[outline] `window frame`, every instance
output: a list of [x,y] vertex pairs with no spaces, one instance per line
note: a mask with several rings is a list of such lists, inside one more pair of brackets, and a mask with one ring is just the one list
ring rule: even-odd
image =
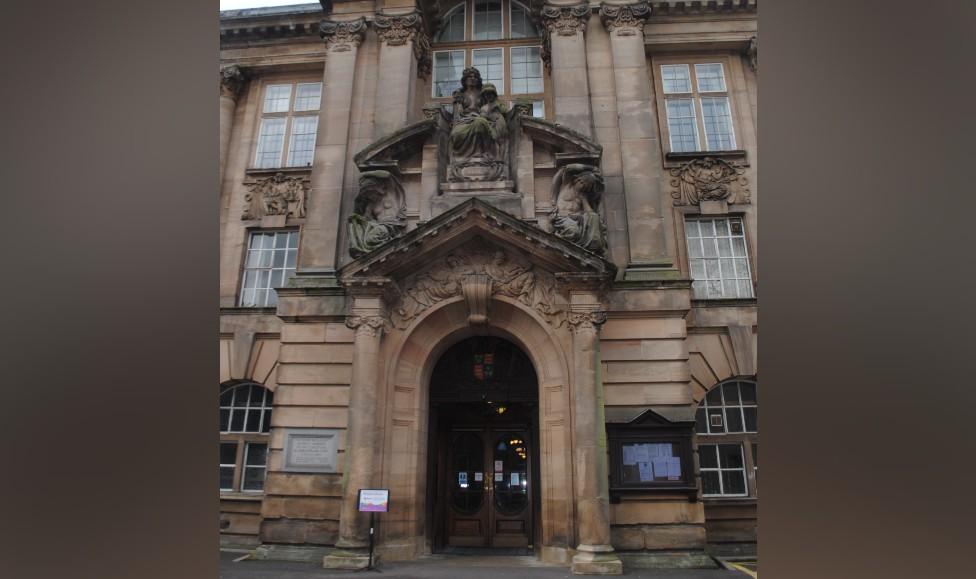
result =
[[[295,272],[301,256],[301,248],[302,228],[298,226],[268,228],[260,227],[249,227],[244,230],[244,240],[238,276],[237,293],[235,297],[235,307],[250,310],[273,309],[277,307],[277,298],[275,305],[253,306],[243,306],[244,285],[246,280],[246,273],[249,269],[247,265],[248,254],[250,250],[250,241],[253,234],[264,233],[292,232],[297,233],[295,252]],[[286,273],[284,277],[285,281],[290,277]],[[290,268],[284,268],[286,272]]]
[[[698,432],[695,428],[695,455],[698,483],[702,491],[702,500],[710,502],[720,502],[748,500],[752,501],[758,499],[758,467],[753,455],[758,453],[758,448],[760,441],[757,415],[757,432],[720,433],[712,434]],[[703,483],[701,479],[701,460],[700,448],[704,445],[719,445],[722,444],[735,444],[740,446],[743,458],[743,468],[746,486],[746,494],[739,494],[705,495]],[[756,389],[756,407],[758,416],[758,380],[754,377],[734,377],[719,382],[709,388],[696,405],[696,413],[709,392],[730,383],[752,383]],[[720,463],[718,469],[722,469]]]
[[[319,118],[321,113],[325,87],[323,81],[304,77],[271,77],[263,79],[258,83],[256,112],[257,118],[254,129],[249,171],[310,169],[314,164],[314,151],[320,128]],[[312,142],[312,154],[308,164],[302,165],[290,165],[292,157],[292,138],[295,119],[303,117],[315,117],[315,136]],[[260,164],[258,153],[261,146],[262,128],[266,119],[284,119],[284,129],[281,149],[278,154],[277,165],[267,166]],[[264,112],[265,102],[268,90],[272,87],[286,85],[290,87],[287,111]],[[315,109],[295,110],[300,85],[319,85],[319,106]]]
[[[250,445],[263,444],[267,446],[267,450],[264,467],[266,482],[271,450],[270,444],[271,438],[270,427],[268,432],[230,432],[220,431],[218,422],[219,445],[232,443],[236,445],[235,458],[231,489],[219,489],[219,493],[223,497],[260,495],[264,493],[263,486],[261,490],[247,490],[243,489],[246,456]],[[244,387],[259,387],[265,390],[265,402],[270,394],[272,398],[269,416],[269,421],[274,412],[273,395],[273,390],[262,384],[252,381],[238,381],[231,383],[224,383],[219,388],[219,396],[229,389]],[[230,466],[230,464],[219,462],[219,454],[218,461],[220,467]]]
[[752,301],[757,299],[758,290],[756,280],[756,269],[754,265],[754,256],[747,227],[747,215],[743,212],[730,212],[718,214],[703,214],[695,208],[692,210],[678,211],[680,218],[676,220],[681,224],[677,227],[678,238],[682,251],[679,252],[681,264],[686,275],[694,282],[691,269],[691,259],[688,241],[687,222],[694,220],[721,219],[740,219],[742,224],[747,266],[749,270],[749,277],[752,293],[751,297],[726,297],[712,298],[695,296],[692,289],[692,301],[700,303],[704,302],[739,301]]
[[[730,55],[725,53],[696,54],[675,55],[654,55],[650,58],[652,81],[656,96],[658,118],[661,135],[662,151],[666,155],[716,155],[740,154],[744,153],[739,137],[741,133],[733,94],[738,92],[738,84]],[[686,98],[692,99],[694,109],[697,146],[697,151],[674,151],[671,144],[671,137],[667,112],[667,100]],[[701,101],[702,97],[727,97],[730,117],[730,130],[734,146],[730,149],[708,149],[708,138],[704,120],[704,112]],[[663,84],[662,65],[688,65],[689,75],[690,93],[671,93],[665,94]],[[698,88],[698,81],[695,64],[721,64],[725,83],[725,91],[713,91],[701,92]]]
[[[496,84],[501,101],[510,107],[518,100],[542,101],[543,118],[550,118],[553,105],[551,98],[551,87],[548,73],[544,66],[541,66],[542,92],[512,94],[512,48],[539,48],[541,62],[542,31],[537,28],[538,37],[511,38],[511,13],[513,0],[502,0],[502,38],[495,40],[473,40],[474,19],[474,0],[465,0],[454,5],[447,13],[451,13],[463,4],[465,13],[465,38],[461,41],[450,41],[432,40],[432,60],[436,68],[436,53],[455,51],[464,51],[463,68],[472,67],[474,50],[502,48],[503,87]],[[437,96],[434,74],[430,81],[430,96],[433,101],[440,104],[450,104],[453,95]],[[518,4],[527,9],[525,3]]]

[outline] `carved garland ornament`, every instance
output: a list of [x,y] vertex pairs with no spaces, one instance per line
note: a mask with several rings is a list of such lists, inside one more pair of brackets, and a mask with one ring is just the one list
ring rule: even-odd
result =
[[326,43],[329,50],[333,52],[342,52],[349,51],[353,48],[359,46],[365,36],[366,26],[366,21],[364,17],[349,21],[337,21],[323,20],[320,24],[320,35]]
[[355,315],[347,318],[345,323],[347,327],[355,330],[357,335],[363,335],[371,337],[377,337],[389,324],[388,320],[381,316],[361,316]]
[[221,69],[220,74],[220,94],[231,98],[236,101],[247,81],[247,76],[243,69],[236,65],[231,65]]
[[245,203],[241,218],[243,220],[252,220],[259,219],[264,216],[283,215],[303,219],[306,215],[306,200],[308,189],[308,184],[303,177],[288,177],[279,172],[273,176],[262,179],[248,186],[250,190],[245,196]]
[[704,157],[693,159],[675,168],[670,169],[672,190],[671,194],[675,205],[697,205],[704,201],[725,201],[729,203],[750,203],[750,196],[747,179],[743,176],[745,169],[739,165],[719,158]]
[[482,250],[456,251],[447,255],[428,270],[407,278],[399,302],[393,309],[392,321],[397,328],[406,329],[412,321],[429,308],[444,300],[463,295],[469,305],[470,311],[469,322],[475,325],[486,323],[488,313],[487,302],[491,295],[500,295],[512,298],[535,310],[557,329],[565,322],[565,314],[556,303],[556,280],[550,273],[538,269],[526,260],[500,249]]
[[643,30],[643,25],[651,13],[651,9],[647,2],[642,1],[631,4],[613,5],[604,3],[600,4],[600,17],[605,28],[611,33],[617,29],[617,36],[627,36],[634,35]]
[[541,11],[541,17],[543,25],[542,58],[547,67],[551,67],[551,35],[554,31],[558,36],[573,36],[578,32],[585,33],[590,13],[590,6],[586,3],[573,6],[557,6],[546,4]]

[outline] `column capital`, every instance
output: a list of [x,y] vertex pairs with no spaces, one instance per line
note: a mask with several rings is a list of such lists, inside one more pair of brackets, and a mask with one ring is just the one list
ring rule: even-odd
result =
[[410,12],[402,14],[389,14],[381,12],[376,15],[373,25],[381,42],[390,46],[397,46],[412,43],[414,54],[418,64],[418,75],[425,76],[430,73],[432,64],[430,39],[425,26],[422,13],[416,9]]
[[323,20],[320,24],[320,35],[326,43],[327,47],[330,52],[343,52],[348,51],[359,46],[365,36],[366,26],[366,21],[364,16],[353,20],[343,21]]
[[385,316],[375,315],[353,315],[346,318],[345,325],[351,329],[355,330],[357,336],[364,335],[370,337],[376,337],[380,335],[384,329],[388,329],[391,325],[389,320]]
[[615,30],[619,30],[618,36],[634,35],[643,31],[643,25],[651,14],[651,6],[644,0],[628,4],[609,4],[605,2],[600,4],[600,18],[607,31],[611,33]]
[[573,333],[576,334],[586,331],[599,332],[600,327],[607,321],[607,315],[606,311],[596,310],[594,311],[571,311],[568,315],[567,320]]
[[578,33],[585,34],[590,12],[590,6],[586,3],[574,5],[557,5],[545,3],[540,13],[543,26],[542,35],[543,34],[541,56],[547,69],[551,68],[552,38],[553,33],[559,36],[574,36]]
[[231,65],[220,68],[220,95],[229,97],[236,101],[239,97],[248,79],[246,71],[237,65]]

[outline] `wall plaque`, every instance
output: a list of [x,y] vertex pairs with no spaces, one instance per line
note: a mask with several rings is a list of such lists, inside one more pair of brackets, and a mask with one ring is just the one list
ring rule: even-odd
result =
[[285,429],[283,471],[294,472],[334,473],[337,469],[338,430],[332,429],[314,429]]

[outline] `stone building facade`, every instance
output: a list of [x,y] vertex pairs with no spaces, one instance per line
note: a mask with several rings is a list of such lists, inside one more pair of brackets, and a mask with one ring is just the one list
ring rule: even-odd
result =
[[619,574],[624,566],[713,566],[708,554],[741,554],[755,551],[758,456],[756,335],[757,0],[604,2],[487,0],[337,1],[220,13],[220,455],[222,544],[251,546],[267,557],[321,557],[326,567],[364,567],[370,517],[358,509],[359,489],[388,489],[390,510],[377,516],[376,552],[386,560],[490,549],[529,553],[582,574]]

